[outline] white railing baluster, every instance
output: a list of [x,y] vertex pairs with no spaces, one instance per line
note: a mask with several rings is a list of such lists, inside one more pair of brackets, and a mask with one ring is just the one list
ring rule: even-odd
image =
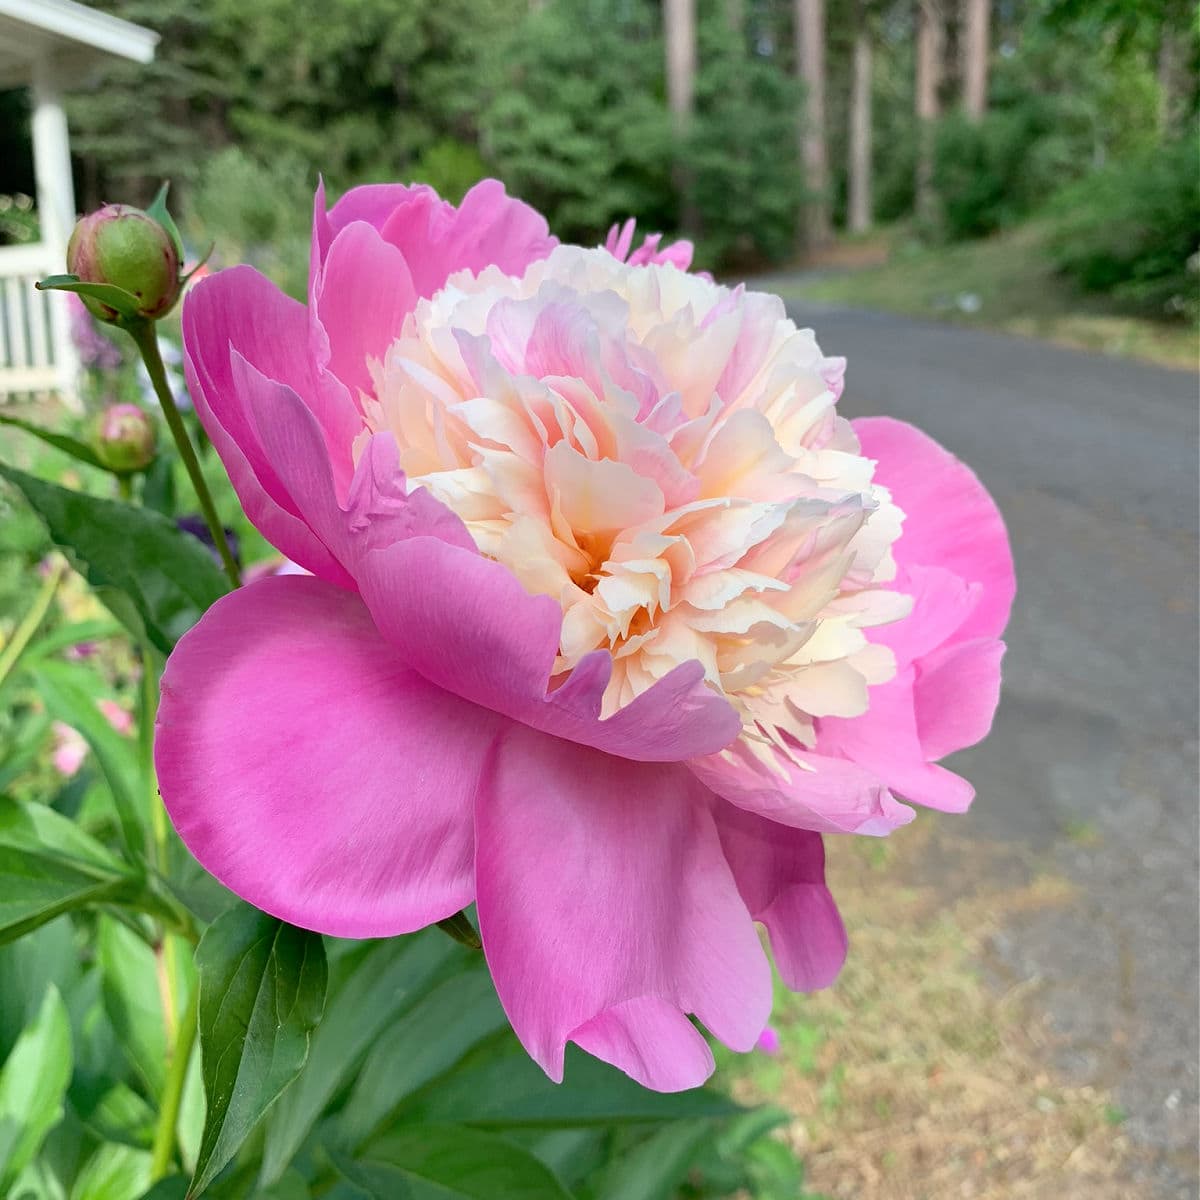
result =
[[58,394],[70,408],[78,410],[78,400],[74,390],[78,363],[69,337],[65,298],[62,294],[37,292],[33,285],[40,277],[61,271],[61,265],[47,246],[40,244],[0,248],[0,404],[12,399]]

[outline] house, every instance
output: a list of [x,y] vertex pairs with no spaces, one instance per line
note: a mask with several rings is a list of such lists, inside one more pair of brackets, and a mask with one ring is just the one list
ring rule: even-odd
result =
[[32,137],[40,240],[30,245],[0,246],[0,403],[15,395],[57,393],[70,405],[75,404],[75,381],[78,365],[69,334],[67,299],[63,293],[37,292],[33,285],[38,278],[65,271],[65,248],[76,218],[67,122],[60,94],[103,63],[117,57],[143,63],[153,60],[158,34],[70,0],[0,0],[0,90],[26,86],[32,90]]

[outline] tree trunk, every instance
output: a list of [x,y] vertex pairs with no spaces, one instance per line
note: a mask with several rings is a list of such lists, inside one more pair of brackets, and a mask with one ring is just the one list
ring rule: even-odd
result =
[[[668,106],[673,119],[677,148],[682,148],[689,133],[694,106],[695,80],[697,57],[696,0],[664,0],[664,23]],[[684,231],[694,235],[698,232],[698,218],[692,193],[690,174],[682,161],[678,159],[673,172],[673,180],[680,199],[680,222]]]
[[848,178],[848,226],[851,233],[864,233],[872,224],[872,45],[870,29],[860,7],[853,49],[849,126]]
[[831,227],[828,162],[825,132],[825,0],[795,0],[794,19],[797,73],[804,86],[805,92],[799,138],[799,147],[805,174],[805,186],[811,197],[805,205],[803,225],[806,243],[812,248],[827,244],[831,237]]
[[963,0],[963,106],[969,120],[978,121],[985,115],[987,104],[990,30],[990,0]]
[[1177,107],[1176,96],[1180,81],[1179,44],[1174,30],[1168,20],[1164,20],[1161,29],[1157,61],[1158,105],[1157,123],[1159,135],[1164,138],[1171,133],[1174,125]]
[[945,27],[939,0],[917,0],[917,19],[915,104],[919,139],[915,186],[917,217],[923,224],[937,225],[939,215],[933,177],[934,169],[934,124],[940,115],[940,96],[945,40]]

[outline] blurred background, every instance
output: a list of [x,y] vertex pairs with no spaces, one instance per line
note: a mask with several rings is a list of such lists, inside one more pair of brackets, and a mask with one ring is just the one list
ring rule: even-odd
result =
[[[723,1061],[721,1078],[740,1098],[775,1101],[791,1114],[779,1136],[803,1161],[812,1192],[842,1198],[1182,1199],[1197,1196],[1197,323],[1200,319],[1200,35],[1186,0],[99,0],[89,6],[158,33],[151,62],[107,59],[60,81],[78,210],[116,201],[146,205],[164,178],[192,254],[214,245],[211,267],[251,261],[298,297],[305,292],[312,190],[320,172],[331,196],[364,181],[425,181],[453,200],[487,174],[540,209],[561,238],[595,245],[618,219],[694,240],[699,267],[779,293],[829,353],[849,357],[847,413],[883,412],[915,421],[971,463],[998,499],[1013,534],[1021,590],[1011,632],[1005,698],[992,739],[956,764],[980,792],[967,817],[927,814],[886,842],[830,840],[831,881],[851,931],[851,960],[836,988],[815,997],[780,996],[773,1035],[755,1055]],[[68,648],[109,728],[78,730],[28,684],[0,699],[0,791],[59,796],[72,812],[103,782],[94,749],[126,736],[137,675],[126,645],[106,635]],[[29,389],[0,396],[0,412],[85,424],[105,403],[148,401],[129,354],[77,308],[70,327],[81,371],[74,410]],[[0,69],[0,253],[42,243],[31,133],[37,89]],[[0,648],[38,592],[46,535],[21,505],[0,496]],[[11,427],[0,427],[0,458],[97,490],[110,484]],[[96,599],[69,572],[56,594],[51,621],[107,629]],[[269,554],[225,490],[220,501],[248,563]],[[142,492],[187,484],[152,468]],[[0,957],[0,1055],[6,1032]]]

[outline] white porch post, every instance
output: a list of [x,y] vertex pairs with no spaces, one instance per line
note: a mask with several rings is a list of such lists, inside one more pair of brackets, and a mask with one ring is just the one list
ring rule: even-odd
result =
[[[67,243],[76,218],[67,121],[61,102],[58,73],[48,57],[42,56],[33,63],[32,82],[33,107],[32,137],[38,213],[50,273],[65,272]],[[54,355],[64,401],[72,408],[78,408],[76,387],[79,365],[69,330],[69,316],[65,293],[50,293]]]

